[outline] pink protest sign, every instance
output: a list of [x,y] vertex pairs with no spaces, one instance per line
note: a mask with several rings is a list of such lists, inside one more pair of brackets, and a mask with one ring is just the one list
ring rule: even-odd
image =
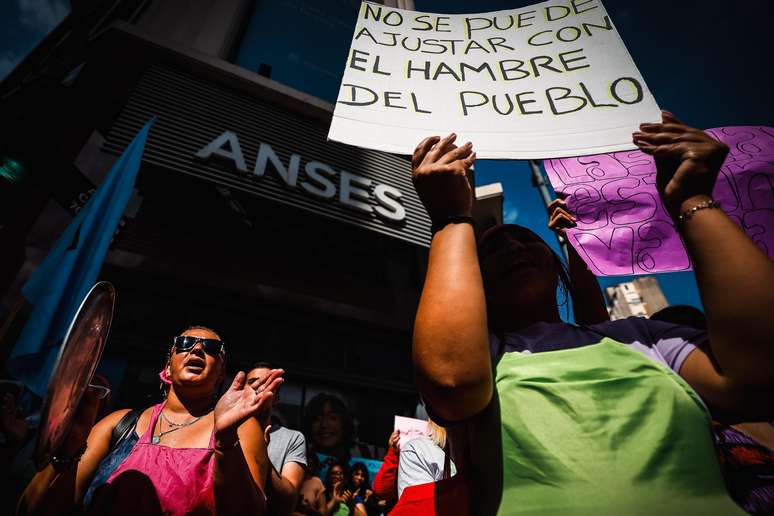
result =
[[407,442],[415,438],[428,435],[427,426],[427,421],[423,420],[400,416],[395,415],[395,420],[394,429],[399,431],[399,446],[402,447]]
[[[657,193],[655,164],[652,158],[639,151],[624,151],[609,154],[546,160],[544,165],[555,191],[568,195],[567,204],[577,217],[577,227],[567,230],[568,239],[594,273],[601,276],[631,275],[690,270],[691,264],[681,240]],[[730,147],[730,152],[721,170],[713,194],[723,210],[774,260],[774,128],[759,126],[710,128],[707,132]]]

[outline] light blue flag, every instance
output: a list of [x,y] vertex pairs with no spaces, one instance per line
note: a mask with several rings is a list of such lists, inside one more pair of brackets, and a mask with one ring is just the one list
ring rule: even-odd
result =
[[38,395],[44,395],[63,339],[76,312],[86,294],[95,283],[114,233],[132,194],[147,137],[154,120],[150,120],[140,131],[113,166],[102,183],[69,225],[22,289],[22,294],[32,306],[32,313],[15,345],[8,362],[9,371]]

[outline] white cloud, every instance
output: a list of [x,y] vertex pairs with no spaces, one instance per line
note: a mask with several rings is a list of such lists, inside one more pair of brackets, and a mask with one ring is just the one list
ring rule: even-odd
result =
[[4,79],[16,66],[21,60],[23,56],[19,54],[14,54],[9,52],[5,52],[2,54],[0,54],[0,80]]
[[519,212],[517,208],[509,201],[505,200],[503,207],[503,222],[507,224],[511,224],[515,223],[519,216]]
[[17,0],[18,7],[20,12],[20,21],[23,26],[40,34],[47,34],[70,12],[67,0]]

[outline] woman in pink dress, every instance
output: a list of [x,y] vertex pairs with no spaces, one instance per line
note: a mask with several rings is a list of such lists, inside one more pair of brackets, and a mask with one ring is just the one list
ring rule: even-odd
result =
[[[259,389],[245,388],[245,373],[239,372],[228,390],[218,399],[217,390],[225,375],[226,346],[215,331],[194,325],[174,339],[166,366],[160,375],[169,390],[161,404],[146,408],[133,420],[131,411],[126,409],[113,412],[94,425],[96,410],[95,395],[87,394],[79,409],[76,421],[65,444],[51,463],[34,477],[20,500],[18,514],[67,514],[81,509],[88,514],[263,514],[265,510],[264,481],[268,465],[258,459],[265,444],[262,429],[254,416],[269,407],[273,393],[282,381],[282,370],[272,370]],[[115,428],[123,429],[128,421],[133,424],[117,444]]]

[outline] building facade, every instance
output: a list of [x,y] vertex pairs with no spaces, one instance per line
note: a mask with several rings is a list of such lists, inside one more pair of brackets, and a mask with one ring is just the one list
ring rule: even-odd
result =
[[608,300],[608,310],[611,320],[623,319],[631,316],[648,317],[669,305],[655,277],[646,276],[641,277],[609,287],[605,289]]
[[22,163],[26,176],[3,182],[4,224],[0,236],[10,258],[2,269],[5,315],[11,314],[19,288],[139,129],[155,117],[133,197],[99,278],[115,283],[119,304],[100,371],[111,381],[118,406],[143,406],[158,398],[158,376],[173,336],[192,323],[216,328],[227,341],[229,368],[245,369],[256,361],[269,361],[288,370],[282,392],[282,414],[290,426],[300,426],[304,404],[318,392],[331,392],[345,399],[358,420],[360,440],[381,445],[390,433],[393,414],[412,415],[417,402],[410,363],[411,328],[425,270],[431,225],[411,185],[407,158],[328,142],[326,136],[359,2],[333,1],[321,12],[316,2],[227,0],[215,2],[167,0],[118,2],[112,10],[99,6],[78,7],[0,87],[5,121],[0,142],[6,165]]

